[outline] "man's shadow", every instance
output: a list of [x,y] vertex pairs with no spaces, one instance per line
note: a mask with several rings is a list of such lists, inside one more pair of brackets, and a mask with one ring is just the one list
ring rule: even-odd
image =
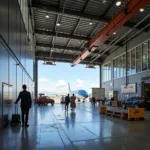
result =
[[73,128],[74,128],[76,117],[76,113],[75,112],[71,112],[70,114],[71,120],[71,124]]
[[66,111],[65,114],[65,124],[67,127],[68,130],[69,128],[69,120],[68,111]]

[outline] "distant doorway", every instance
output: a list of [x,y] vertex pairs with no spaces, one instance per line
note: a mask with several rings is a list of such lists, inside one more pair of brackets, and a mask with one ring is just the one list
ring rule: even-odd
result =
[[150,82],[143,82],[142,86],[143,84],[142,89],[142,96],[147,97],[145,98],[150,98]]

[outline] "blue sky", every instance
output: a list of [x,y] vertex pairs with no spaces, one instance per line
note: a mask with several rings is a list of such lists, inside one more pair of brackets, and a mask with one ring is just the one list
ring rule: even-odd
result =
[[85,68],[85,65],[80,65],[80,64],[74,67],[71,67],[71,64],[67,63],[56,63],[56,66],[44,65],[43,66],[43,61],[39,61],[38,72],[39,86],[39,92],[43,92],[46,94],[58,94],[67,93],[68,91],[68,83],[70,83],[71,89],[72,90],[84,89],[88,91],[90,94],[91,90],[91,87],[99,87],[99,68],[97,65],[96,69],[91,69]]

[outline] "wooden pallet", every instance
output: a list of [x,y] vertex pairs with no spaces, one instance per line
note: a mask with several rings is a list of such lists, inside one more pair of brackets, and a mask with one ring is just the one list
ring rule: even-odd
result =
[[121,111],[117,110],[113,109],[115,110],[111,109],[109,109],[106,111],[106,115],[115,117],[128,120],[130,121],[143,120],[145,119],[143,117],[135,118],[128,118],[128,112],[126,111]]
[[126,120],[131,121],[136,121],[145,120],[145,118],[129,118]]
[[114,111],[113,116],[119,118],[123,119],[127,119],[128,117],[128,113],[119,111]]
[[113,115],[113,110],[107,110],[106,113],[106,115],[111,116]]
[[101,112],[99,113],[105,115],[107,113],[101,113]]

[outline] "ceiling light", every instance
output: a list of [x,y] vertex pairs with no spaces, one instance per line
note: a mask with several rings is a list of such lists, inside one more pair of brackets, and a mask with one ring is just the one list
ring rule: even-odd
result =
[[60,23],[55,24],[58,26],[60,26]]
[[85,68],[89,68],[94,69],[96,68],[95,65],[89,64],[87,64]]
[[49,19],[49,15],[46,15],[46,19]]
[[55,50],[52,49],[51,51],[53,52]]
[[116,6],[120,6],[121,5],[121,1],[117,1],[116,4]]
[[106,3],[108,1],[106,0],[102,0],[102,3]]
[[54,65],[55,66],[56,65],[55,62],[51,61],[44,61],[43,65]]
[[94,23],[90,22],[89,25],[92,25]]
[[115,35],[116,35],[116,32],[112,33]]
[[141,7],[140,12],[143,12],[145,10],[142,8]]

